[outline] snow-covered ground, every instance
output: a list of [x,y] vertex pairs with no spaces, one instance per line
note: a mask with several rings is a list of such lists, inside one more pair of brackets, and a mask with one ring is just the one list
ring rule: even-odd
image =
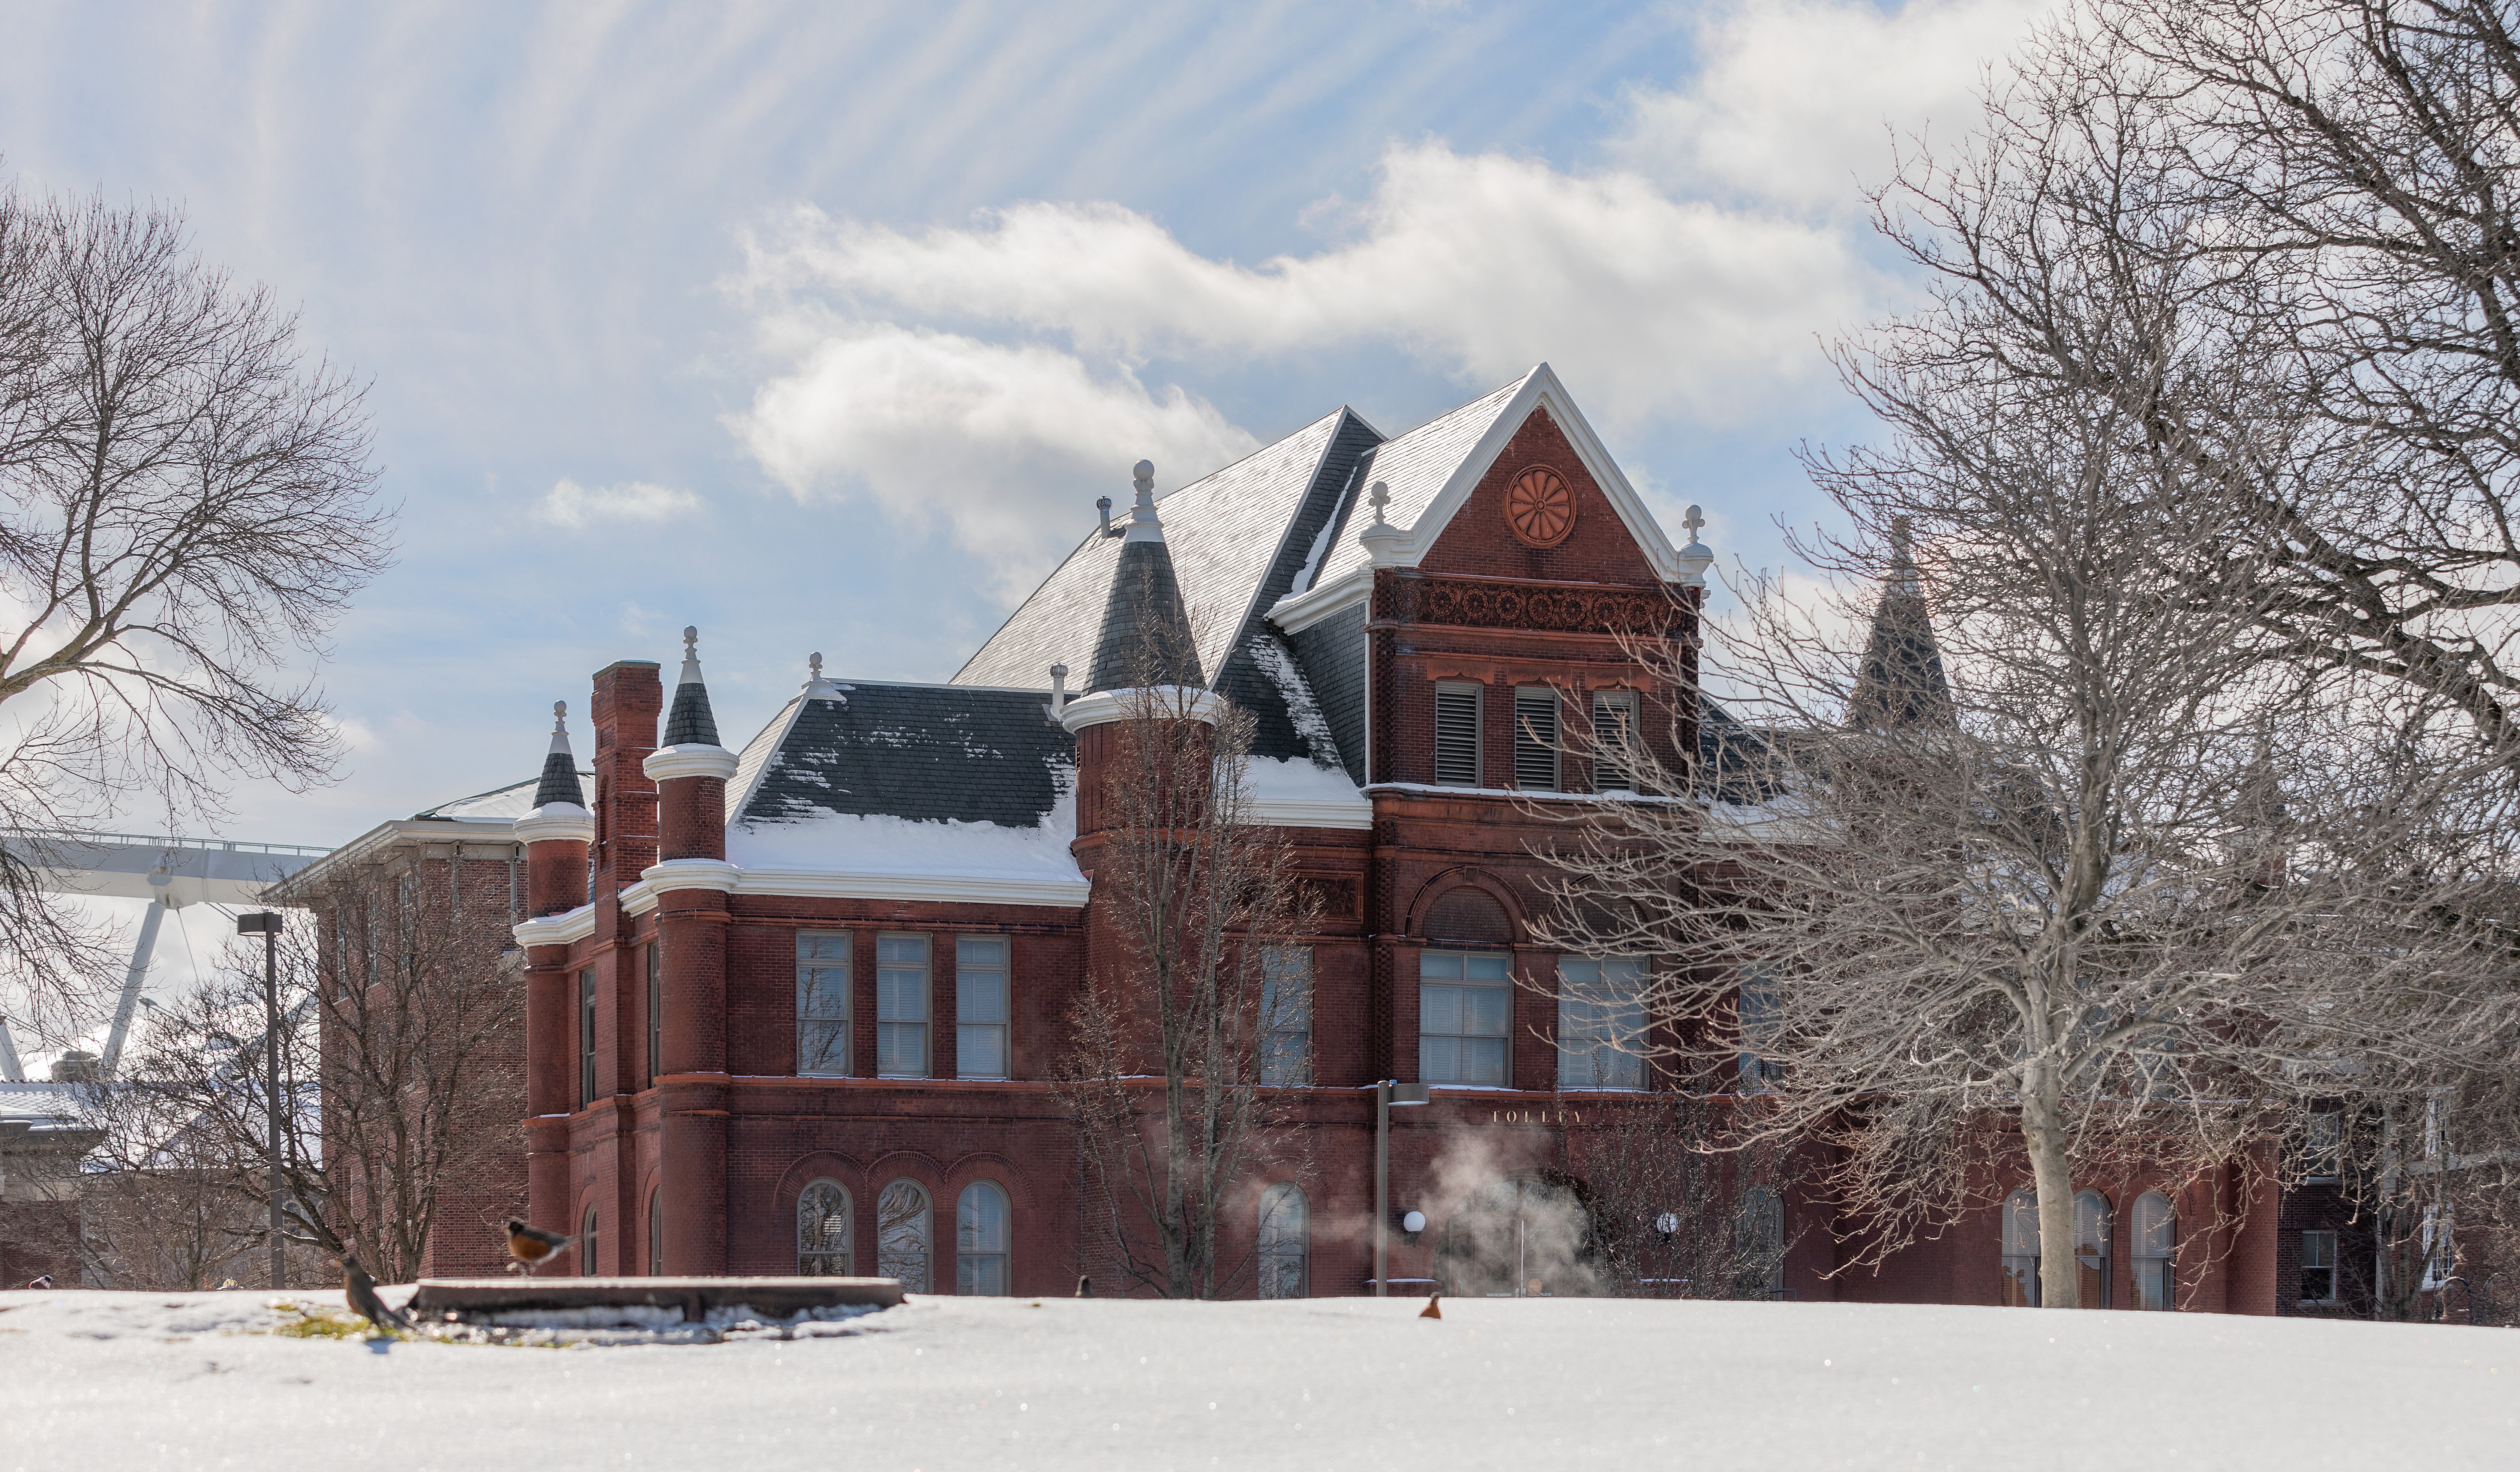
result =
[[273,1337],[266,1294],[0,1293],[0,1468],[439,1467],[543,1472],[571,1468],[2514,1468],[2520,1458],[2520,1333],[2126,1313],[1552,1300],[1452,1302],[1440,1322],[1417,1319],[1417,1300],[1198,1304],[925,1298],[853,1321],[847,1336],[668,1347],[543,1349]]

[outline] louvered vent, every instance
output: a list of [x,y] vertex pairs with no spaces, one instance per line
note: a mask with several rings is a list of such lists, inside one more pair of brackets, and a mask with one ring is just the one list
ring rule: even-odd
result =
[[1514,771],[1516,786],[1528,790],[1555,790],[1559,788],[1559,701],[1553,689],[1517,689],[1515,695]]
[[1634,790],[1636,782],[1632,757],[1640,736],[1637,712],[1638,696],[1634,691],[1597,692],[1593,698],[1593,721],[1595,791]]
[[1438,685],[1436,692],[1436,781],[1443,784],[1477,786],[1480,781],[1480,688],[1474,685]]

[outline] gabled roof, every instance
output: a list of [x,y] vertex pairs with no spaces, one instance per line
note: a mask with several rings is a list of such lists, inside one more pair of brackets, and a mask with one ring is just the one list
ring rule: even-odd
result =
[[[1198,664],[1205,671],[1221,671],[1251,612],[1251,604],[1282,548],[1343,424],[1356,418],[1343,408],[1224,468],[1157,498],[1171,561],[1196,635]],[[953,678],[952,685],[1048,690],[1052,664],[1064,662],[1080,680],[1089,672],[1124,544],[1096,530],[1088,536]]]
[[[1363,478],[1384,483],[1390,493],[1384,519],[1403,533],[1393,551],[1398,565],[1415,566],[1420,561],[1533,411],[1545,409],[1656,571],[1667,582],[1685,577],[1676,549],[1548,364],[1543,362],[1522,378],[1381,445]],[[1372,561],[1355,535],[1363,520],[1355,517],[1307,588],[1290,593],[1271,610],[1272,621],[1292,632],[1363,596]]]

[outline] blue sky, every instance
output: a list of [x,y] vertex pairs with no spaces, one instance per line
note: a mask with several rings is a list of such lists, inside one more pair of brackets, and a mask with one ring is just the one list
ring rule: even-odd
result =
[[1347,402],[1392,432],[1551,360],[1667,521],[1703,501],[1719,553],[1763,566],[1782,557],[1773,520],[1820,514],[1789,447],[1865,432],[1818,355],[1818,339],[1892,311],[1909,287],[1868,238],[1858,181],[1887,172],[1890,126],[1964,129],[1972,84],[2038,9],[2013,0],[1690,6],[1269,4],[1153,10],[1139,5],[44,5],[20,2],[0,52],[0,164],[22,185],[184,203],[204,255],[302,305],[305,340],[371,379],[383,493],[402,506],[399,564],[359,599],[322,678],[354,744],[343,781],[307,797],[240,789],[229,836],[321,844],[535,770],[555,697],[582,713],[588,673],[614,658],[671,659],[682,624],[698,623],[723,727],[740,739],[786,698],[817,648],[844,676],[946,679],[1146,457],[1169,488]]

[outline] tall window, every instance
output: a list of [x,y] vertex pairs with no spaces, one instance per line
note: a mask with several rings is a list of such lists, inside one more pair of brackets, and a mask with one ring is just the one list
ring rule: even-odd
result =
[[1642,740],[1640,697],[1637,691],[1598,691],[1592,696],[1592,729],[1594,748],[1594,790],[1600,792],[1635,790],[1637,758]]
[[885,1187],[878,1198],[877,1275],[896,1279],[906,1292],[927,1293],[930,1289],[930,1204],[926,1191],[915,1182],[900,1179]]
[[2008,1307],[2038,1307],[2040,1302],[2039,1271],[2040,1236],[2037,1202],[2034,1191],[2025,1188],[2012,1194],[2004,1205],[2002,1219],[2002,1302]]
[[584,1214],[578,1245],[581,1274],[591,1276],[600,1272],[599,1244],[599,1216],[596,1207],[590,1206]]
[[1638,959],[1562,957],[1559,962],[1560,1000],[1558,1023],[1559,1088],[1570,1090],[1628,1090],[1643,1088],[1644,1006],[1642,1002],[1643,962]]
[[797,1272],[805,1276],[847,1276],[853,1273],[853,1234],[851,1202],[847,1190],[835,1182],[822,1178],[809,1183],[800,1193],[797,1205]]
[[878,1072],[879,1077],[923,1078],[928,1074],[927,1028],[929,1009],[928,939],[925,935],[885,934],[878,937]]
[[2133,1211],[2131,1238],[2135,1288],[2139,1311],[2168,1311],[2175,1307],[2176,1216],[2170,1200],[2158,1191],[2147,1191],[2137,1199]]
[[2299,1301],[2306,1304],[2332,1304],[2339,1300],[2337,1254],[2337,1232],[2330,1230],[2307,1230],[2301,1233],[2301,1282]]
[[1744,1285],[1764,1294],[1771,1301],[1784,1298],[1785,1223],[1783,1202],[1778,1191],[1761,1184],[1745,1190],[1736,1215],[1734,1228],[1736,1260]]
[[1310,947],[1270,947],[1262,952],[1262,1048],[1260,1060],[1260,1083],[1275,1086],[1303,1086],[1311,1084],[1312,951]]
[[1308,1202],[1302,1190],[1292,1182],[1279,1182],[1268,1187],[1261,1199],[1258,1228],[1258,1296],[1266,1300],[1308,1297]]
[[1421,955],[1420,1024],[1420,1083],[1505,1086],[1508,1078],[1508,1039],[1510,1015],[1510,959],[1508,956],[1428,950]]
[[596,1096],[597,1032],[597,995],[595,970],[591,967],[580,970],[579,977],[580,1108],[591,1106]]
[[965,1079],[1006,1079],[1009,1075],[1009,942],[1003,937],[964,936],[957,940],[957,1072]]
[[1481,781],[1481,687],[1475,684],[1442,683],[1435,688],[1435,781],[1440,784],[1478,786]]
[[2074,1200],[2076,1238],[2074,1247],[2080,1308],[2102,1309],[2110,1307],[2112,1278],[2110,1271],[2112,1213],[2108,1200],[2096,1191],[2086,1190],[2077,1193]]
[[2335,1110],[2322,1110],[2307,1115],[2304,1147],[2304,1183],[2333,1184],[2338,1181],[2342,1161],[2344,1114]]
[[984,1180],[968,1185],[960,1196],[957,1215],[957,1293],[968,1296],[1006,1296],[1010,1291],[1008,1200],[1001,1186]]
[[652,1276],[662,1276],[664,1272],[664,1239],[661,1186],[652,1188],[648,1218],[649,1225],[648,1243],[649,1274]]
[[1773,1056],[1781,1029],[1781,1005],[1773,972],[1762,963],[1743,967],[1736,995],[1737,1017],[1742,1047],[1736,1062],[1740,1091],[1746,1093],[1766,1092],[1782,1077],[1782,1064]]
[[850,934],[842,933],[800,933],[796,936],[798,1072],[800,1076],[841,1077],[851,1073],[850,1031]]
[[1560,790],[1560,776],[1559,697],[1553,688],[1519,688],[1515,691],[1513,750],[1515,785],[1526,790]]
[[662,1072],[661,1048],[662,1027],[661,938],[649,942],[646,951],[648,1047],[648,1076],[652,1084]]

